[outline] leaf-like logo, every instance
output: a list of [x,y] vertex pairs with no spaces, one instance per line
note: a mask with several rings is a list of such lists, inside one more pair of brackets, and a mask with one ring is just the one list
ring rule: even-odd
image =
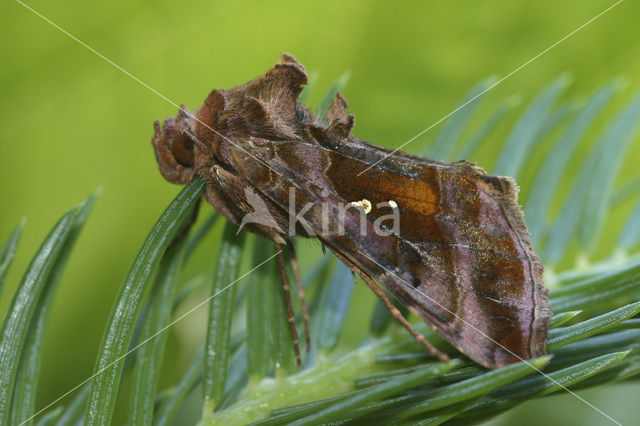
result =
[[241,231],[246,224],[255,223],[273,228],[281,233],[283,232],[274,218],[268,209],[266,204],[260,196],[254,192],[253,188],[249,187],[245,187],[245,194],[248,204],[252,207],[254,211],[247,214],[242,218],[242,221],[236,235]]

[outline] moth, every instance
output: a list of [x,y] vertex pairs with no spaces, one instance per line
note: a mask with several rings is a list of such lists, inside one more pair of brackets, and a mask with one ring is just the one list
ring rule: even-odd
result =
[[[300,355],[282,246],[293,248],[293,237],[317,238],[369,286],[390,311],[431,354],[446,362],[448,356],[434,347],[395,309],[383,288],[462,353],[483,366],[493,369],[545,354],[549,319],[548,294],[543,282],[543,266],[532,245],[517,198],[518,187],[512,178],[488,175],[475,164],[465,161],[449,163],[390,150],[361,140],[351,134],[355,121],[339,92],[324,116],[315,116],[297,100],[308,76],[303,66],[286,53],[276,65],[258,78],[230,89],[213,90],[194,114],[182,106],[175,117],[167,117],[161,126],[157,120],[152,143],[162,176],[172,183],[185,184],[200,175],[206,183],[205,197],[226,219],[274,242],[288,305],[290,327],[299,363]],[[308,343],[308,317],[304,303],[302,307]],[[296,266],[297,288],[301,292]]]

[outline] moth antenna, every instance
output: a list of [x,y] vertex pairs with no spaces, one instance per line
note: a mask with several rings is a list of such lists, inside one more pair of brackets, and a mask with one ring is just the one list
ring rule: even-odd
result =
[[287,275],[283,251],[280,244],[274,242],[277,258],[278,266],[280,271],[287,308],[288,321],[293,343],[296,360],[298,367],[301,368],[302,366],[298,335],[297,333],[291,298],[289,281]]
[[393,318],[400,322],[419,343],[433,356],[437,358],[444,363],[448,362],[450,360],[449,356],[434,347],[423,335],[413,328],[413,327],[397,308],[393,304],[387,296],[373,280],[365,274],[360,272],[359,274],[365,282],[382,301],[391,314]]
[[305,332],[306,349],[308,353],[311,347],[310,332],[310,318],[306,302],[306,298],[303,286],[295,248],[293,241],[290,239],[288,246],[290,249],[290,264],[295,276],[298,294],[300,300],[303,317]]
[[212,149],[211,149],[205,144],[197,138],[191,129],[183,128],[181,130],[181,134],[185,134],[197,145],[212,155],[214,155],[214,153]]

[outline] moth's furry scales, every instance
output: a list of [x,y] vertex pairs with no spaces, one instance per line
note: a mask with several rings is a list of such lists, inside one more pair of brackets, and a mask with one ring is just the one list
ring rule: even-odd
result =
[[[295,188],[297,207],[311,201],[314,206],[305,217],[312,231],[297,225],[294,233],[300,236],[316,236],[352,268],[377,280],[463,353],[487,367],[496,368],[512,362],[545,354],[550,313],[542,276],[543,266],[533,249],[517,199],[517,186],[511,178],[490,176],[474,164],[467,162],[447,163],[392,151],[360,140],[350,134],[355,122],[354,116],[346,113],[347,101],[338,93],[324,117],[316,117],[296,100],[307,79],[305,69],[291,55],[284,55],[280,63],[263,75],[247,83],[230,89],[214,90],[196,112],[197,121],[180,111],[175,119],[167,119],[162,127],[157,124],[153,143],[162,174],[168,181],[184,184],[197,173],[207,181],[207,199],[227,218],[238,225],[251,210],[244,191],[248,186],[262,197],[281,230],[252,223],[246,228],[277,242],[289,240],[289,188]],[[375,206],[380,201],[395,200],[401,216],[399,235],[382,237],[373,234],[372,224],[382,213],[373,209],[367,216],[368,235],[359,235],[359,216],[355,211],[345,217],[345,236],[321,228],[321,205],[329,208],[366,198]],[[188,129],[205,147],[184,137],[180,129]]]

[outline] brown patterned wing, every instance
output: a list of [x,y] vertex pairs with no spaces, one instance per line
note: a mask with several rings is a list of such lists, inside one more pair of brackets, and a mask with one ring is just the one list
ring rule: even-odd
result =
[[[550,313],[542,277],[543,267],[533,250],[516,200],[517,188],[511,179],[486,175],[482,170],[468,163],[441,163],[404,154],[393,155],[366,171],[368,167],[383,157],[385,151],[351,137],[348,144],[332,146],[332,140],[320,138],[314,143],[303,141],[253,141],[260,158],[271,158],[269,165],[281,175],[237,151],[235,168],[270,200],[286,210],[290,198],[289,187],[295,188],[296,212],[302,211],[307,203],[314,203],[303,217],[321,240],[349,263],[373,277],[463,353],[483,365],[493,368],[544,354]],[[360,214],[352,209],[346,212],[344,233],[336,222],[323,227],[323,215],[333,222],[341,215],[336,206],[363,199],[369,200],[374,207],[366,217],[365,232],[361,233]],[[389,235],[376,235],[375,221],[390,213],[390,207],[375,207],[393,200],[399,209],[399,232]]]
[[[542,277],[543,266],[532,249],[521,211],[516,202],[517,188],[512,179],[489,176],[470,162],[444,163],[389,150],[361,141],[350,135],[355,118],[345,113],[347,102],[338,94],[325,117],[315,117],[296,101],[307,77],[304,68],[291,55],[284,55],[280,62],[265,74],[241,86],[212,92],[198,113],[199,120],[214,126],[217,133],[198,125],[197,134],[213,155],[195,155],[195,167],[202,176],[211,178],[211,165],[247,182],[261,194],[284,230],[292,199],[295,212],[303,212],[308,229],[295,228],[296,234],[314,234],[351,266],[374,278],[463,353],[483,365],[493,368],[544,354],[550,313]],[[389,200],[398,206],[399,226],[390,236],[376,233],[376,222],[390,213]],[[358,210],[348,209],[342,220],[340,206],[367,199],[374,206],[362,221]],[[213,202],[226,196],[221,193],[211,197]]]

